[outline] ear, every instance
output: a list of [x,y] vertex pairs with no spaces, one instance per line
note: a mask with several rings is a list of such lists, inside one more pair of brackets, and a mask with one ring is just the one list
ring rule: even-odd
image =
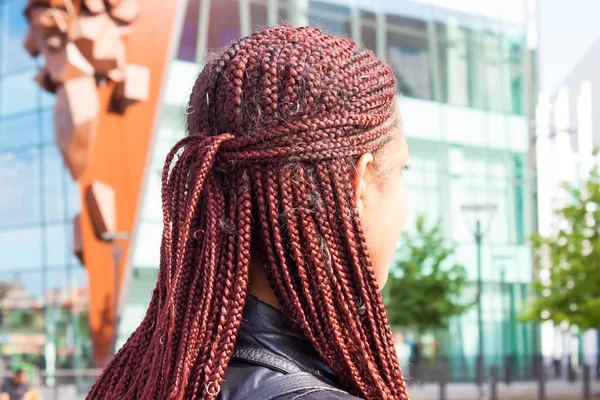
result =
[[372,168],[374,159],[372,153],[365,153],[360,157],[355,166],[356,170],[356,173],[354,181],[355,203],[360,217],[362,215],[366,206],[366,199],[368,182],[371,180]]

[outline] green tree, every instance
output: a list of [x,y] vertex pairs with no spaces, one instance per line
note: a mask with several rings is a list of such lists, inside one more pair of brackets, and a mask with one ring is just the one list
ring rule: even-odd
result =
[[556,210],[555,214],[560,222],[560,228],[557,234],[551,237],[542,237],[536,234],[532,238],[532,245],[536,254],[536,263],[539,269],[547,271],[545,278],[533,283],[537,297],[530,305],[522,317],[529,321],[542,321],[549,320],[556,324],[566,324],[577,329],[581,332],[591,328],[597,328],[600,324],[600,178],[595,168],[590,174],[589,179],[578,186],[565,183],[564,188],[567,200],[565,206]]
[[386,288],[386,305],[390,322],[394,326],[399,326],[414,329],[420,334],[426,331],[446,327],[449,317],[462,314],[472,304],[464,301],[462,294],[466,284],[466,272],[464,267],[458,264],[450,264],[448,259],[454,251],[454,247],[447,244],[441,232],[439,222],[431,227],[427,227],[425,215],[418,215],[415,233],[405,233],[399,250],[400,254],[396,262],[392,267]]

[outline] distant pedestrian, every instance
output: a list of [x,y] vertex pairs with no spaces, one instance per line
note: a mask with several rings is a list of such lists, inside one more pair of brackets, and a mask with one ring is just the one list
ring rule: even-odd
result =
[[412,379],[420,379],[419,372],[419,366],[421,359],[421,347],[419,341],[412,341],[409,359],[409,374]]
[[403,334],[398,332],[394,336],[396,353],[401,365],[406,366],[409,362],[409,358],[411,350],[410,344],[406,340]]
[[7,378],[3,384],[0,390],[0,400],[23,400],[25,396],[30,389],[29,385],[27,383],[27,376],[26,372],[22,369],[17,369],[12,377]]
[[419,365],[421,358],[421,349],[420,344],[416,341],[411,342],[411,347],[409,359],[409,363],[411,363],[415,365]]

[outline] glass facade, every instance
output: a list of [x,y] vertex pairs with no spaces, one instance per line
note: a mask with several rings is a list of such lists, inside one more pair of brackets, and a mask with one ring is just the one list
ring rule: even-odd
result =
[[[79,189],[64,166],[61,154],[54,141],[53,95],[39,89],[33,78],[42,62],[31,57],[23,48],[23,41],[28,25],[23,13],[27,2],[23,0],[0,0],[0,288],[6,285],[12,290],[0,291],[0,303],[2,318],[0,324],[0,355],[15,362],[27,362],[40,367],[53,368],[45,364],[45,355],[52,353],[58,367],[67,368],[86,365],[91,346],[87,321],[87,275],[78,259],[73,255],[71,220],[80,209]],[[31,310],[24,310],[17,299],[26,300],[35,305]]]
[[[486,232],[482,247],[483,323],[486,363],[492,363],[509,353],[518,359],[532,356],[538,345],[534,328],[516,322],[522,305],[528,298],[532,275],[530,250],[525,240],[532,231],[532,206],[530,183],[528,124],[525,117],[526,82],[524,1],[506,2],[502,1],[472,2],[385,0],[378,2],[335,0],[188,0],[181,26],[181,38],[165,86],[162,121],[156,132],[132,261],[134,276],[119,332],[121,344],[143,318],[151,291],[137,289],[153,287],[157,272],[162,224],[160,201],[160,173],[166,153],[185,132],[185,112],[189,94],[205,57],[239,36],[250,33],[253,29],[283,22],[320,27],[331,33],[352,37],[390,63],[394,68],[398,82],[399,102],[411,152],[412,168],[406,175],[411,210],[406,229],[412,229],[418,212],[427,212],[431,222],[439,220],[447,238],[457,246],[452,261],[464,264],[473,283],[477,278],[476,247],[473,232],[474,216],[464,212],[461,207],[468,203],[491,203],[497,208],[493,215],[481,216]],[[438,333],[440,353],[473,371],[478,335],[476,309],[450,322],[449,330]],[[475,291],[474,284],[464,297],[473,299]]]

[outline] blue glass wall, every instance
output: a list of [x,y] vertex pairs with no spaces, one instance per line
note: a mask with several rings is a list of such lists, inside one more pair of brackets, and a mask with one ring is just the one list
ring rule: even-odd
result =
[[[76,288],[85,288],[87,284],[86,273],[72,251],[72,219],[80,209],[79,189],[64,166],[62,157],[54,141],[54,125],[53,114],[54,96],[41,90],[33,80],[42,61],[32,58],[23,48],[22,44],[28,25],[23,13],[26,4],[26,0],[0,0],[0,282],[20,281],[29,298],[41,307],[41,311],[56,304],[48,304],[49,297],[59,302],[50,293],[62,292],[61,298],[74,300],[73,296],[85,296],[85,289],[74,295]],[[70,340],[58,345],[59,354],[74,354],[76,345],[72,334]],[[68,314],[58,320],[48,314],[44,326],[65,324],[69,325],[71,320]],[[46,342],[59,340],[42,329]],[[73,361],[70,357],[58,358],[66,366],[70,366]],[[19,358],[23,355],[3,352],[1,347],[2,356]],[[12,328],[3,324],[0,328],[1,333],[10,333]],[[29,355],[30,360],[39,362],[39,357]],[[78,297],[77,302],[86,300]]]

